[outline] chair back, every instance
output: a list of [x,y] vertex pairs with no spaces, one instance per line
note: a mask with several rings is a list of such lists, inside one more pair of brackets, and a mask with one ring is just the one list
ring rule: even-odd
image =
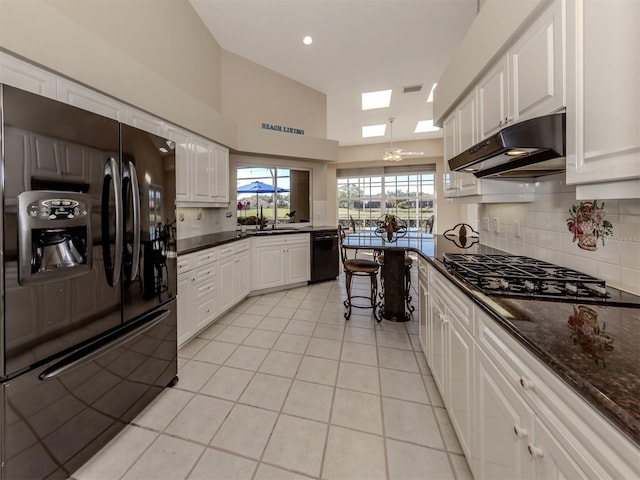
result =
[[338,231],[340,247],[340,251],[341,261],[344,268],[344,264],[347,259],[346,247],[344,245],[344,239],[346,238],[346,234],[345,231],[341,225],[338,225]]
[[351,215],[350,216],[350,224],[352,232],[352,233],[356,233],[356,228],[355,221]]
[[433,227],[435,218],[435,215],[433,215],[428,219],[427,220],[425,226],[425,233],[432,233],[433,231]]

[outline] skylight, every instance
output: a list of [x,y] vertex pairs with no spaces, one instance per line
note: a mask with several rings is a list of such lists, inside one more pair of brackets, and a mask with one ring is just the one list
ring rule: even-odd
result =
[[386,124],[379,125],[371,125],[362,127],[362,137],[364,138],[384,136],[386,128]]
[[382,90],[384,91],[379,91],[362,93],[362,110],[366,110],[389,107],[390,103],[390,99],[392,90]]
[[439,128],[435,126],[434,127],[433,120],[421,120],[423,121],[418,121],[418,122],[414,131],[414,133],[434,132],[439,130]]
[[430,91],[429,95],[427,99],[427,103],[432,103],[433,101],[434,92],[437,86],[437,83],[434,83]]

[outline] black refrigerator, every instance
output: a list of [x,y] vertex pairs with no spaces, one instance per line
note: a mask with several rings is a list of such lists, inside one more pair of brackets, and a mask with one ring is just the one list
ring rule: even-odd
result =
[[164,388],[177,382],[175,214],[175,151],[170,141],[84,110],[5,85],[0,85],[0,176],[1,196],[0,281],[2,294],[0,316],[0,364],[1,388],[0,451],[1,479],[67,478],[142,411]]

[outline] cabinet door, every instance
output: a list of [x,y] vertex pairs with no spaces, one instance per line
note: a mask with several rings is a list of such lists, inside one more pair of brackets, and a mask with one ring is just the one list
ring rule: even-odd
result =
[[177,293],[177,328],[178,348],[186,343],[196,332],[195,321],[195,316],[193,310],[192,292],[195,285],[195,279],[194,272],[189,272],[178,276]]
[[285,284],[284,251],[283,246],[276,245],[272,246],[259,246],[254,250],[255,256],[252,262],[252,290],[260,290],[273,287],[280,286]]
[[551,5],[515,44],[509,53],[512,73],[514,120],[519,121],[551,113],[565,107],[565,96],[563,22],[564,2],[554,1]]
[[195,304],[196,321],[195,330],[200,331],[210,324],[216,317],[218,313],[217,304],[218,306],[217,287],[217,278],[215,277],[204,282],[197,284],[195,290],[196,297]]
[[214,161],[215,165],[213,184],[213,198],[216,202],[229,203],[229,152],[227,148],[218,145],[214,145],[214,153],[215,157]]
[[449,314],[450,319],[448,337],[448,400],[447,409],[461,445],[465,454],[469,457],[471,450],[472,436],[474,432],[472,425],[472,416],[474,404],[474,368],[473,339],[462,324]]
[[9,85],[40,95],[50,98],[56,99],[57,91],[57,79],[56,75],[25,62],[17,59],[0,51],[0,83]]
[[476,467],[473,472],[477,478],[512,480],[534,477],[534,462],[527,449],[534,427],[534,413],[483,352],[477,347],[475,351],[477,368],[476,377],[476,439],[472,461]]
[[232,307],[235,303],[235,284],[236,280],[235,275],[235,257],[231,255],[227,257],[221,258],[218,263],[218,277],[220,280],[218,290],[218,296],[219,310],[221,313]]
[[214,164],[214,152],[211,145],[199,140],[192,140],[192,147],[193,163],[194,167],[193,200],[199,202],[210,202],[212,198],[212,183]]
[[530,442],[527,448],[530,455],[534,460],[535,464],[535,475],[537,479],[553,480],[572,479],[585,479],[590,477],[584,473],[570,456],[560,442],[556,439],[539,419],[535,420],[535,442]]
[[125,105],[107,96],[85,87],[65,79],[59,78],[57,84],[57,94],[58,100],[94,113],[119,121],[123,121],[125,114]]
[[193,159],[191,154],[192,150],[189,136],[184,132],[176,128],[169,128],[166,132],[167,137],[175,143],[175,163],[176,185],[176,201],[188,201],[192,200],[192,184],[194,175],[193,172]]
[[[578,187],[579,199],[591,195],[598,195],[592,198],[638,198],[640,193],[640,116],[637,111],[640,100],[640,28],[640,2],[633,0],[611,2],[592,0],[587,0],[580,2],[571,2],[572,8],[568,13],[568,24],[572,28],[567,32],[568,54],[567,70],[568,87],[572,89],[567,98],[567,184],[586,184],[594,182],[604,182],[599,189],[597,184]],[[587,187],[595,189],[590,192]]]
[[478,142],[496,133],[505,126],[508,122],[511,115],[510,110],[508,80],[508,63],[506,55],[496,65],[478,84]]
[[[430,325],[429,324],[428,295],[428,286],[426,279],[419,278],[419,332],[420,344],[428,364],[432,362],[429,355],[430,351],[428,340],[431,338],[428,330]],[[420,267],[422,270],[422,263]]]
[[457,108],[458,128],[458,152],[463,152],[477,143],[477,113],[476,90],[474,89],[459,105]]
[[246,297],[250,292],[250,267],[249,252],[247,251],[236,254],[235,259],[236,295],[236,303]]
[[308,241],[303,244],[286,245],[287,268],[286,283],[291,284],[308,281],[310,278],[310,247]]
[[157,118],[133,107],[127,106],[125,110],[125,123],[141,130],[161,136],[163,132],[163,122]]
[[443,179],[444,197],[450,197],[455,196],[456,192],[455,177],[455,173],[450,171],[448,160],[454,157],[458,153],[457,136],[457,127],[456,114],[454,113],[443,122],[443,134],[444,156],[444,175]]
[[33,176],[37,178],[55,179],[59,180],[61,172],[60,165],[60,161],[59,142],[51,138],[36,134],[31,134],[31,171]]
[[445,353],[446,355],[446,336],[447,332],[446,321],[446,309],[444,301],[432,291],[429,296],[429,306],[431,321],[431,360],[430,369],[444,401],[447,402],[447,392],[445,388],[446,362]]

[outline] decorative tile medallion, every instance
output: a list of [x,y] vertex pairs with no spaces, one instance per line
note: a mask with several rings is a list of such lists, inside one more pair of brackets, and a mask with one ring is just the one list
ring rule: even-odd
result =
[[604,201],[599,206],[596,199],[592,201],[582,202],[569,208],[570,216],[567,220],[567,226],[569,231],[573,233],[573,242],[577,242],[579,248],[592,251],[597,250],[597,245],[599,239],[604,247],[605,243],[605,237],[613,235],[613,227],[611,223],[605,219]]

